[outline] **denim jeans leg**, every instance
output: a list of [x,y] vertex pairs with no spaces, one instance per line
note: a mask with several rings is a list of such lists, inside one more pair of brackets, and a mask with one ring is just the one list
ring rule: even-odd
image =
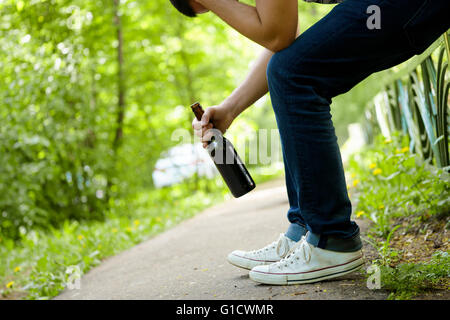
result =
[[[347,91],[372,73],[391,67],[410,58],[447,29],[449,22],[436,19],[428,33],[420,37],[420,49],[411,42],[411,34],[405,33],[405,26],[420,26],[422,16],[431,19],[422,0],[346,0],[335,8],[326,16],[305,32],[289,47],[275,54],[269,63],[267,73],[270,93],[283,145],[285,165],[288,169],[295,195],[289,199],[297,199],[299,211],[308,231],[308,241],[321,248],[339,251],[352,251],[360,248],[359,229],[355,222],[351,221],[351,205],[347,192],[341,157],[331,117],[330,106],[332,98]],[[367,27],[367,8],[371,5],[379,5],[382,15],[382,29],[370,31]],[[439,0],[435,2],[441,6],[440,10],[433,7],[436,17],[440,17],[441,11],[447,9],[449,1]]]
[[299,206],[299,202],[297,196],[297,188],[292,177],[288,167],[284,150],[285,148],[282,141],[281,145],[283,153],[283,157],[285,165],[285,180],[287,192],[289,203],[289,207],[287,215],[288,220],[290,224],[285,234],[285,236],[294,241],[299,241],[302,236],[306,235],[307,230],[306,229],[305,222],[301,214],[301,210]]

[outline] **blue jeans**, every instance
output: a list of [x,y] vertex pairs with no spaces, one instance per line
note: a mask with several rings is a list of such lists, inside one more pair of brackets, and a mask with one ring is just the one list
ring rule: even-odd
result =
[[[289,203],[288,220],[292,223],[286,235],[296,241],[308,231],[307,241],[320,248],[337,251],[352,251],[360,249],[359,227],[350,219],[352,207],[348,195],[341,157],[330,113],[330,104],[333,97],[346,92],[371,74],[394,66],[423,51],[450,27],[450,0],[347,0],[334,7],[332,11],[313,26],[300,35],[291,46],[273,55],[267,69],[267,74],[270,94],[281,138]],[[368,29],[367,22],[370,15],[366,11],[370,5],[378,5],[381,15],[381,29]]]

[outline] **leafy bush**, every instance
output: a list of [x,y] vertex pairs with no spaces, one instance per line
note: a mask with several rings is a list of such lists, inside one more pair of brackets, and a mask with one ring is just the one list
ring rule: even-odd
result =
[[[39,50],[33,50],[38,41],[15,30],[10,32],[0,32],[3,50],[0,54],[0,63],[4,83],[8,84],[8,89],[0,87],[0,118],[2,123],[0,130],[0,235],[18,240],[19,232],[36,227],[55,226],[67,219],[101,219],[105,208],[106,178],[112,160],[103,153],[105,142],[100,140],[101,133],[96,128],[95,115],[90,107],[89,96],[83,93],[91,84],[83,74],[83,54],[77,50],[77,43],[71,43],[71,49],[76,51],[69,56],[57,53],[59,50],[50,43],[41,46]],[[17,37],[26,37],[22,46],[17,47]],[[97,161],[99,152],[105,155],[103,162]],[[55,67],[56,60],[61,65],[61,69]]]
[[386,140],[382,135],[376,138],[374,145],[366,147],[360,152],[352,156],[349,162],[349,170],[353,180],[351,184],[355,189],[357,199],[356,215],[366,217],[373,221],[376,232],[383,237],[387,237],[392,228],[391,224],[392,218],[407,216],[415,216],[418,221],[434,215],[448,216],[450,207],[450,178],[448,173],[438,168],[420,160],[410,151],[408,138],[396,133],[391,140]]
[[[23,234],[35,229],[44,230],[60,226],[67,220],[104,220],[105,210],[128,194],[152,187],[152,170],[161,153],[179,142],[171,139],[173,131],[180,128],[190,129],[192,115],[188,107],[196,98],[206,105],[218,103],[234,88],[237,77],[254,54],[239,38],[231,40],[231,35],[215,17],[206,17],[187,24],[167,24],[179,14],[163,0],[127,3],[122,1],[116,7],[114,1],[102,2],[89,0],[19,1],[0,1],[1,20],[0,25],[0,67],[3,77],[0,86],[0,237],[18,240]],[[123,37],[118,36],[119,28]]]
[[[398,133],[394,133],[392,139],[386,139],[380,135],[375,138],[374,144],[368,146],[350,158],[348,169],[352,178],[349,185],[356,200],[356,208],[355,213],[357,217],[369,219],[372,223],[370,232],[366,235],[365,240],[377,250],[379,257],[372,262],[380,267],[382,288],[390,291],[389,299],[409,299],[432,288],[439,288],[449,286],[445,282],[449,275],[450,265],[450,257],[448,252],[436,251],[428,263],[402,263],[401,250],[391,246],[392,238],[395,232],[401,228],[405,234],[413,224],[420,223],[431,218],[443,220],[448,219],[450,206],[450,195],[449,174],[427,162],[423,162],[410,151],[408,138]],[[405,220],[405,224],[398,223]]]

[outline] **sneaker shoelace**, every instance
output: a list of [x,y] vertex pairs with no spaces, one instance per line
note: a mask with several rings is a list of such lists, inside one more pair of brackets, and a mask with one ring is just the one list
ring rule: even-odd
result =
[[275,264],[278,268],[284,267],[288,267],[289,264],[293,264],[296,260],[301,260],[306,263],[310,262],[312,250],[310,244],[306,241],[306,237],[304,235],[299,242],[298,242],[290,249],[285,257]]
[[256,250],[251,251],[250,253],[253,254],[260,254],[266,251],[269,251],[269,249],[275,249],[279,257],[283,257],[285,255],[289,252],[289,246],[287,238],[285,237],[283,233],[281,233],[278,239],[272,243],[263,248]]

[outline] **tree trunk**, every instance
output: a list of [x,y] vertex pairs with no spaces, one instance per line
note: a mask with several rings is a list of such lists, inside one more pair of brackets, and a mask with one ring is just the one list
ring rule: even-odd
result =
[[[123,127],[125,108],[125,84],[124,75],[123,42],[122,24],[119,11],[120,0],[113,0],[113,5],[114,23],[116,27],[116,34],[118,43],[117,52],[117,62],[118,66],[117,79],[117,95],[118,99],[116,119],[115,126],[114,139],[112,143],[113,158],[112,161],[112,169],[114,170],[117,157],[118,151],[123,139]],[[105,200],[108,203],[111,196],[111,188],[113,184],[112,177],[108,175]]]
[[122,142],[123,136],[123,127],[125,107],[125,91],[124,70],[123,47],[123,36],[121,19],[119,13],[119,8],[120,0],[114,0],[114,20],[117,30],[117,39],[118,43],[117,52],[117,60],[118,66],[117,83],[118,93],[117,91],[118,98],[117,113],[115,134],[113,144],[113,149],[115,155],[118,149]]

